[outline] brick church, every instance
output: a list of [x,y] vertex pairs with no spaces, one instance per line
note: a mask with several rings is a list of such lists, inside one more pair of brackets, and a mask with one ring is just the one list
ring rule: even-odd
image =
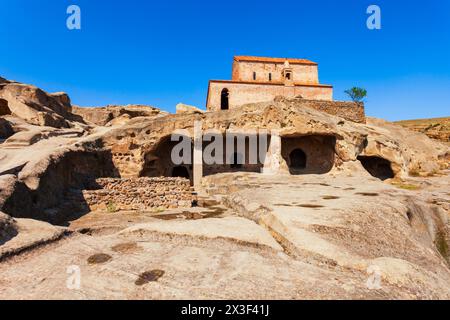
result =
[[277,96],[284,96],[290,98],[300,96],[305,99],[333,101],[333,87],[329,85],[320,84],[318,74],[318,64],[309,60],[303,59],[271,58],[247,56],[235,56],[232,68],[232,80],[211,80],[209,83],[207,101],[207,107],[208,111],[227,110],[248,103],[253,103],[273,100]]

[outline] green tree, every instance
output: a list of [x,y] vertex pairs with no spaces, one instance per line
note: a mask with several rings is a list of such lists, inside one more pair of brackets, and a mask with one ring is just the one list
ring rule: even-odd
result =
[[355,102],[361,102],[367,95],[367,90],[363,88],[355,87],[345,91],[345,93]]

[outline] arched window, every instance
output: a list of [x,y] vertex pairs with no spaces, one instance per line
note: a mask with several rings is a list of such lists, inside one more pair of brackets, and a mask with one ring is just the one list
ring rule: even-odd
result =
[[292,151],[289,156],[290,162],[290,167],[294,169],[305,169],[306,167],[306,162],[307,158],[305,153],[303,150],[299,149],[296,149]]
[[227,88],[224,88],[221,93],[221,110],[228,110],[229,108],[229,92]]
[[269,73],[269,81],[272,81],[272,75],[273,74]]
[[256,80],[256,72],[253,72],[253,80]]

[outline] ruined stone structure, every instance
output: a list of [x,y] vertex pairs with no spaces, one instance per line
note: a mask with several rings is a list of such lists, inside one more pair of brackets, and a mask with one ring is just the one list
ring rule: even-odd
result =
[[103,178],[95,179],[99,189],[95,190],[83,190],[83,197],[89,207],[90,210],[106,210],[110,211],[129,210],[149,211],[157,209],[184,208],[190,208],[196,199],[188,179],[158,177],[160,178],[131,178],[125,179]]
[[211,80],[209,83],[207,103],[207,109],[212,111],[232,109],[243,104],[270,101],[279,96],[290,98],[302,96],[303,99],[333,101],[333,87],[329,85],[320,84],[318,74],[318,63],[303,59],[266,58],[262,57],[236,56],[234,59],[232,71],[232,80]]
[[[104,209],[113,197],[120,209],[136,209],[179,206],[194,202],[191,197],[173,198],[161,190],[155,179],[186,178],[199,191],[206,177],[222,173],[246,172],[279,175],[323,174],[333,171],[338,171],[355,162],[361,164],[359,168],[382,180],[407,175],[409,171],[434,171],[437,165],[425,159],[425,155],[434,159],[445,156],[431,149],[421,153],[424,158],[419,158],[414,150],[417,146],[417,139],[413,139],[414,146],[400,150],[397,135],[388,134],[381,130],[374,133],[371,125],[365,126],[364,105],[351,102],[337,102],[331,100],[332,87],[325,88],[322,94],[328,94],[328,98],[321,100],[321,96],[287,98],[273,91],[274,97],[262,103],[244,93],[241,98],[252,102],[241,106],[242,101],[233,100],[229,95],[228,107],[232,112],[225,112],[210,105],[207,113],[191,106],[179,105],[176,114],[170,114],[148,106],[112,106],[94,109],[73,107],[66,93],[48,94],[33,86],[3,80],[0,84],[0,106],[3,115],[0,119],[0,139],[6,139],[1,150],[0,173],[4,198],[0,205],[6,213],[19,218],[32,217],[56,223],[67,221],[67,212],[83,214],[101,205]],[[271,89],[280,85],[287,88],[318,86],[317,64],[306,60],[240,57],[236,57],[233,69],[233,79],[240,85],[245,82]],[[171,139],[177,129],[183,129],[191,145],[189,152],[192,161],[188,163],[174,164],[170,155],[178,142]],[[222,144],[215,152],[221,153],[222,163],[208,163],[203,156],[214,142],[205,138],[205,133],[211,129],[222,137]],[[147,181],[153,181],[148,187],[150,193],[144,193],[151,201],[140,200],[141,192],[129,197],[118,194],[129,195],[127,186],[131,188]],[[235,135],[236,141],[242,137],[246,140],[243,148],[229,150],[225,142],[229,134]],[[123,179],[124,183],[111,182],[100,188],[93,183],[99,178]],[[250,146],[256,146],[259,157],[257,163],[250,161]],[[38,122],[40,116],[50,119],[54,127],[49,127],[47,122]],[[261,142],[261,136],[267,136],[266,143]],[[30,162],[29,153],[37,159]],[[109,188],[120,185],[120,191]],[[133,204],[127,198],[137,198]],[[411,137],[402,133],[404,139]],[[386,127],[385,123],[375,124]],[[195,123],[201,123],[197,129]]]

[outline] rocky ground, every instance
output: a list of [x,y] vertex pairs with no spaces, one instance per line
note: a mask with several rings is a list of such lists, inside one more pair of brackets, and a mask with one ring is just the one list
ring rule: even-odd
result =
[[[430,178],[418,178],[409,182],[419,188],[410,190],[366,178],[337,175],[275,177],[244,173],[237,175],[224,174],[211,177],[215,199],[225,204],[221,205],[211,200],[204,207],[163,212],[92,212],[69,224],[70,233],[58,240],[3,260],[0,266],[0,297],[23,299],[187,299],[385,299],[450,299],[450,273],[447,250],[439,247],[438,228],[448,228],[448,224],[439,226],[440,216],[446,224],[450,196],[449,191],[441,188],[449,185],[450,178],[447,171],[446,175]],[[67,284],[73,266],[79,267],[81,272],[81,285],[79,289],[68,289]],[[371,286],[372,282],[379,276],[379,286]]]

